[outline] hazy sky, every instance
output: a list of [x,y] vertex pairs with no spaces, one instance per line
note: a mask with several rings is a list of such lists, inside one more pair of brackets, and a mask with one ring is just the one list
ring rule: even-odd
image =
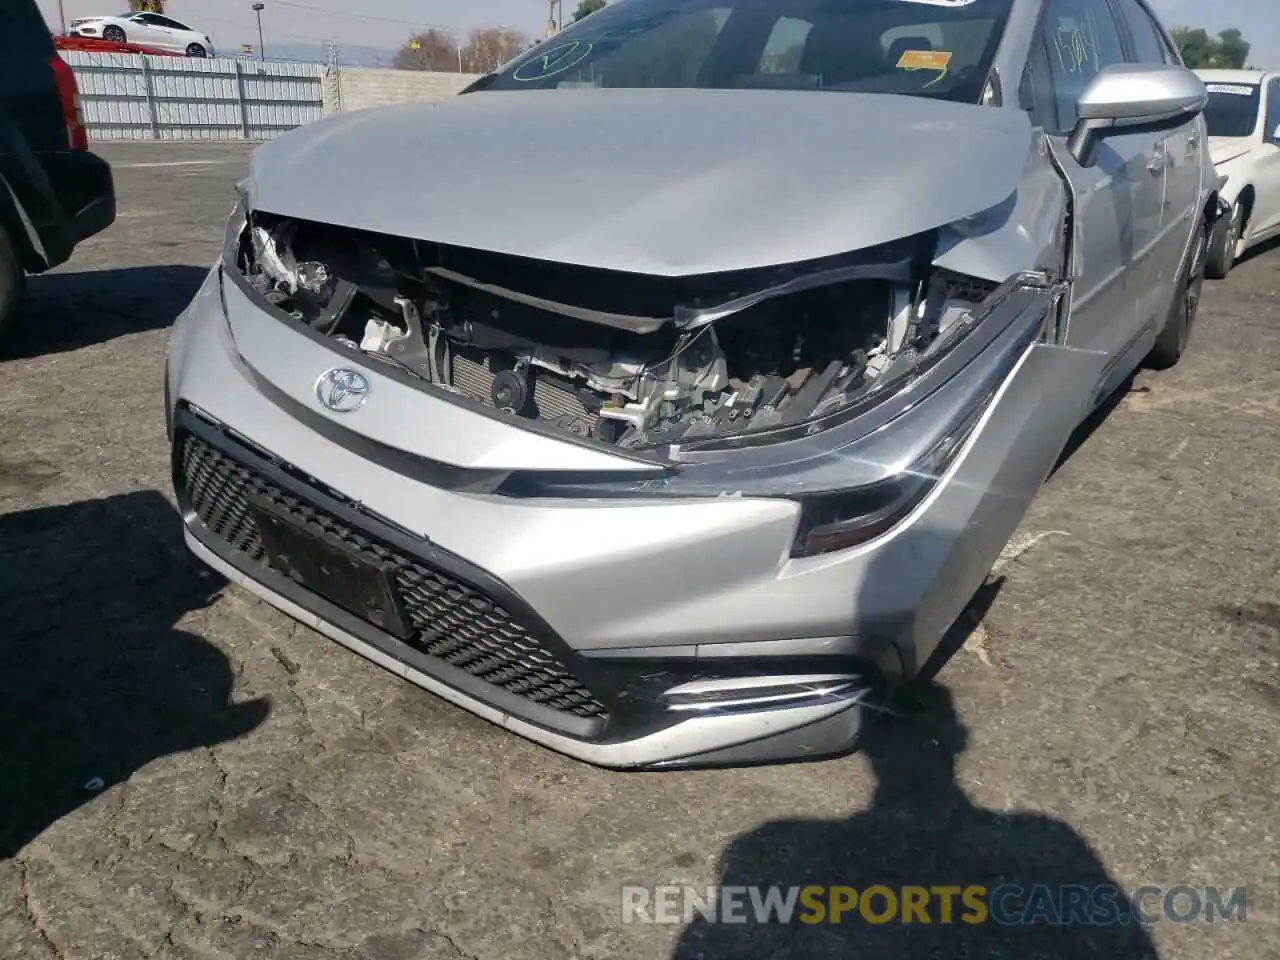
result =
[[[463,36],[473,27],[505,24],[535,36],[544,32],[549,7],[546,0],[287,0],[264,0],[267,7],[262,18],[268,55],[272,39],[283,42],[320,42],[332,38],[351,43],[397,49],[415,28],[444,26]],[[1252,64],[1265,67],[1280,67],[1280,0],[1152,0],[1168,24],[1202,25],[1214,31],[1230,26],[1238,26],[1253,45]],[[169,0],[169,13],[207,32],[225,50],[256,39],[256,23],[248,0]],[[67,18],[109,13],[128,4],[106,0],[63,0]],[[58,24],[58,0],[38,0],[52,26]],[[563,0],[566,20],[577,6],[577,0]]]

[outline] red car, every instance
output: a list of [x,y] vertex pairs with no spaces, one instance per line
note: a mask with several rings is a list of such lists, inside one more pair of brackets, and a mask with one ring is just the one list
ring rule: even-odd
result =
[[55,47],[60,50],[111,53],[125,53],[144,54],[156,56],[182,56],[174,52],[127,42],[120,42],[76,36],[54,36]]

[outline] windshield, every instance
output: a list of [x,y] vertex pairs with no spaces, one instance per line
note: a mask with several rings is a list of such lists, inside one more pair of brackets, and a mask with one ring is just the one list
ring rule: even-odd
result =
[[1261,86],[1257,84],[1236,84],[1206,83],[1209,99],[1204,111],[1209,137],[1247,137],[1252,135],[1256,127],[1261,99]]
[[607,88],[731,88],[824,90],[912,95],[978,103],[981,98],[1012,0],[615,0],[610,5],[543,42],[474,88],[492,90],[600,87]]

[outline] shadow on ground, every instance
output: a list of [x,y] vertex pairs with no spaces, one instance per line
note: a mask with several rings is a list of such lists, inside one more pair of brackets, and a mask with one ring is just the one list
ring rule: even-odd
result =
[[[1110,960],[1151,960],[1157,955],[1144,927],[1134,922],[1126,895],[1082,837],[1060,819],[1034,813],[1006,813],[975,806],[957,779],[958,760],[969,745],[969,732],[958,716],[951,693],[932,679],[981,622],[1005,582],[997,573],[982,584],[914,681],[885,709],[864,709],[857,740],[876,778],[870,804],[840,820],[777,819],[736,838],[721,857],[717,883],[723,888],[747,888],[736,923],[695,913],[675,947],[674,960],[891,960],[961,958],[1017,960],[1106,958]],[[797,891],[796,909],[788,918],[758,916],[750,897],[766,898],[771,887],[782,900]],[[888,555],[884,577],[873,569],[863,582],[863,592],[879,595],[904,574],[902,560]],[[863,771],[833,762],[823,785],[832,797],[842,794],[841,777],[849,777],[848,793],[855,793]],[[1026,718],[1010,717],[1010,725],[1024,724]]]
[[[1132,960],[1156,958],[1155,946],[1128,910],[1127,897],[1086,842],[1065,823],[1045,815],[989,811],[973,804],[956,781],[956,760],[967,746],[967,730],[957,717],[948,690],[932,684],[915,688],[905,717],[876,716],[867,722],[862,747],[878,780],[870,807],[838,821],[777,820],[736,839],[722,858],[719,884],[731,887],[802,888],[808,885],[841,886],[850,909],[832,922],[830,893],[814,899],[827,907],[817,923],[802,921],[806,904],[800,900],[790,923],[757,923],[748,897],[744,896],[746,923],[709,922],[698,916],[684,931],[674,953],[676,960],[754,958],[777,960],[899,960],[906,958],[1100,958]],[[954,887],[952,894],[916,894],[921,907],[902,923],[904,888]],[[1045,922],[1065,913],[1071,924]],[[941,904],[946,897],[951,901],[950,923]],[[965,889],[985,887],[981,896]]]
[[1246,251],[1244,255],[1238,259],[1237,266],[1261,257],[1271,254],[1280,249],[1280,237],[1275,237],[1256,246]]
[[[0,516],[0,860],[11,857],[49,825],[157,758],[239,737],[256,728],[269,713],[266,701],[230,703],[234,673],[228,659],[206,640],[174,628],[182,615],[206,606],[217,596],[224,583],[182,555],[179,519],[167,501],[157,492],[145,492]],[[13,468],[0,469],[0,488],[39,481]]]
[[1058,473],[1079,451],[1131,392],[1145,392],[1149,390],[1148,386],[1136,386],[1138,375],[1134,374],[1126,378],[1122,384],[1102,401],[1075,429],[1069,437],[1046,482],[1050,483]]
[[209,268],[186,265],[159,265],[83,272],[57,272],[31,277],[19,326],[0,349],[0,359],[19,359],[70,351],[130,334],[168,327],[195,295]]

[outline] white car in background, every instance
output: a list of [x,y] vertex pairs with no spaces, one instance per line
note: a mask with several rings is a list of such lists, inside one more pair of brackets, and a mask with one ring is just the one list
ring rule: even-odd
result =
[[1225,278],[1244,251],[1280,234],[1280,73],[1251,70],[1197,70],[1210,95],[1205,111],[1211,156],[1218,174],[1227,178],[1221,197],[1230,206],[1230,215],[1219,220],[1211,242],[1205,273],[1214,279]]
[[170,17],[154,13],[145,12],[75,19],[69,25],[68,30],[71,35],[117,42],[126,42],[201,58],[214,56],[215,52],[210,37]]

